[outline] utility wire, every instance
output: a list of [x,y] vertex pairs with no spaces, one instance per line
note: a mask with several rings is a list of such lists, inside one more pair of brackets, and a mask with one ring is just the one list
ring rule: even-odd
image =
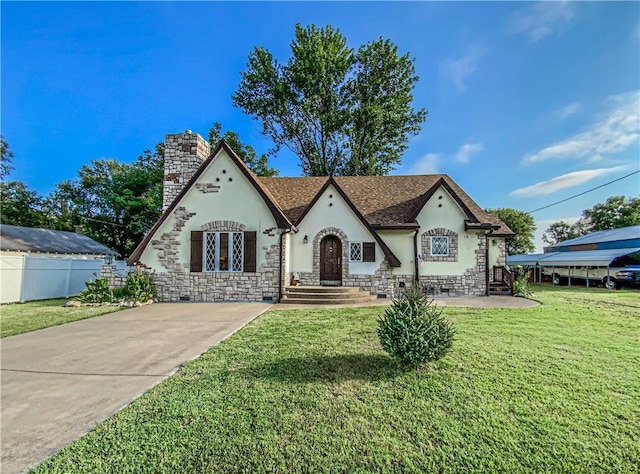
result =
[[125,227],[127,227],[124,225],[105,221],[88,217],[82,217],[83,219],[96,222],[102,223],[114,226]]
[[640,169],[633,172],[604,184],[598,186],[583,192],[570,197],[531,211],[528,211],[528,213],[533,213],[556,205],[570,200],[588,193],[606,186],[631,176],[635,174],[640,173]]

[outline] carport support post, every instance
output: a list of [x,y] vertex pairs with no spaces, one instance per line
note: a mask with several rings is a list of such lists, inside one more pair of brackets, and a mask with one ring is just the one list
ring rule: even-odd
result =
[[590,267],[586,266],[586,287],[589,288],[589,268]]
[[611,264],[607,265],[607,284],[610,280],[610,265]]
[[568,272],[568,285],[570,288],[571,284],[571,271],[572,267],[570,266],[569,265]]

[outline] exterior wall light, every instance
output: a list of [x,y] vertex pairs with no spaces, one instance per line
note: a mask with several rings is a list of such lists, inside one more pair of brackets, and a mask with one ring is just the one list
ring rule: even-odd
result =
[[306,244],[308,243],[308,237],[306,234],[303,239],[303,243]]

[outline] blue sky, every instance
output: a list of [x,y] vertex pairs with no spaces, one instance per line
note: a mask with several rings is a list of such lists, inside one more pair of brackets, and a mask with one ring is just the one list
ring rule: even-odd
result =
[[[413,57],[420,80],[414,91],[414,104],[430,111],[419,137],[414,137],[396,174],[449,173],[482,207],[511,207],[528,211],[550,204],[628,174],[640,167],[640,4],[636,2],[304,2],[103,2],[1,2],[1,131],[15,153],[13,179],[22,180],[39,192],[48,194],[59,181],[73,179],[81,165],[99,157],[131,161],[166,135],[190,129],[205,136],[215,120],[264,153],[272,144],[260,134],[260,125],[231,104],[250,50],[259,45],[268,48],[280,61],[287,61],[295,23],[338,27],[353,48],[383,35]],[[535,214],[540,234],[551,221],[578,217],[582,211],[612,195],[638,196],[640,188],[639,174]],[[282,175],[299,176],[298,159],[284,151],[271,161]]]

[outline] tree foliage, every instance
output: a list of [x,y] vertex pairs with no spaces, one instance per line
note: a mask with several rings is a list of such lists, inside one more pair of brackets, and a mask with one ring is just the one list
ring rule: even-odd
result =
[[49,220],[43,209],[44,198],[36,192],[28,189],[26,185],[20,181],[0,182],[0,201],[2,205],[0,216],[0,223],[5,224],[16,225],[28,227],[48,227]]
[[623,196],[613,196],[608,198],[605,203],[601,203],[594,205],[592,209],[587,209],[583,211],[583,215],[590,223],[590,230],[591,232],[637,225],[640,225],[640,198],[634,198],[628,199]]
[[534,234],[536,227],[534,219],[529,213],[511,208],[500,208],[496,209],[487,209],[486,212],[490,213],[500,218],[516,235],[507,241],[507,251],[508,255],[513,255],[531,253],[535,251],[535,247]]
[[50,198],[52,212],[63,222],[82,224],[85,233],[92,238],[117,251],[123,256],[129,255],[160,215],[162,206],[162,184],[164,153],[164,144],[158,144],[154,152],[146,150],[132,164],[124,164],[114,160],[95,160],[89,165],[83,165],[79,172],[77,179],[60,183]]
[[9,144],[7,143],[2,135],[0,135],[0,180],[4,180],[7,175],[13,170],[12,161],[14,154],[9,148]]
[[558,221],[551,224],[546,230],[542,237],[543,241],[549,244],[553,244],[581,236],[596,231],[607,230],[629,226],[640,225],[640,198],[627,198],[623,196],[613,196],[608,198],[604,203],[599,203],[595,205],[590,209],[585,209],[582,214],[582,218],[572,225],[564,221]]
[[222,125],[216,121],[209,130],[208,141],[212,147],[216,146],[221,139],[224,139],[227,144],[232,148],[245,163],[257,176],[272,177],[278,174],[277,170],[269,166],[267,154],[262,154],[259,158],[251,145],[243,144],[240,140],[238,133],[228,130],[222,134]]
[[565,221],[558,221],[551,224],[542,235],[542,239],[545,243],[552,244],[571,239],[584,235],[589,232],[589,223],[583,219],[581,219],[574,224],[570,224]]
[[418,79],[412,59],[407,54],[400,56],[397,47],[388,40],[381,38],[363,45],[356,51],[348,47],[344,35],[330,26],[318,29],[313,25],[304,28],[297,23],[291,47],[292,56],[285,65],[280,64],[266,48],[256,47],[249,55],[247,71],[242,73],[241,83],[232,98],[235,105],[262,122],[262,133],[270,137],[276,146],[274,152],[285,146],[300,158],[303,174],[311,176],[342,175],[379,175],[389,173],[401,160],[402,154],[406,149],[409,135],[418,134],[427,114],[424,109],[414,110],[411,104],[413,99],[412,90]]

